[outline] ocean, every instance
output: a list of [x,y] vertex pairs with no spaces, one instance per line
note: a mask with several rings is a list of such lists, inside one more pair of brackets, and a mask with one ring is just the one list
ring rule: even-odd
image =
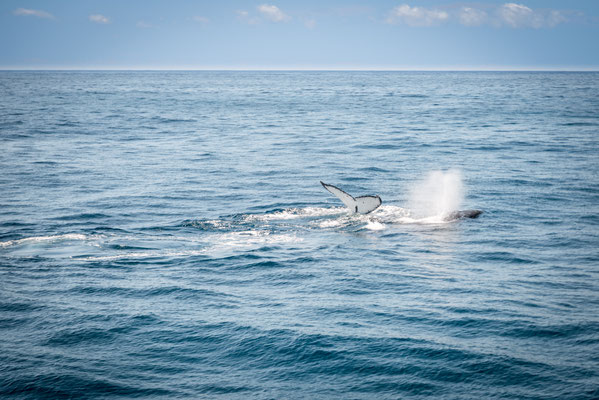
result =
[[[374,399],[599,399],[599,72],[556,72],[56,71],[0,71],[0,397],[15,399],[71,398]],[[380,195],[383,204],[369,215],[353,214],[319,182],[335,185],[353,195]],[[478,219],[443,220],[449,210],[482,209]]]

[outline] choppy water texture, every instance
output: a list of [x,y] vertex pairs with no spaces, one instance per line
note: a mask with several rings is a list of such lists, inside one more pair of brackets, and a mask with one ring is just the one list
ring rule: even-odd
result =
[[[443,398],[586,399],[599,398],[599,73],[183,72],[0,72],[0,395],[15,398],[96,398],[133,397],[257,399],[278,398]],[[355,195],[379,194],[384,205],[368,216],[352,216],[318,183],[321,179]],[[485,211],[479,218],[443,223],[437,216],[439,203]]]

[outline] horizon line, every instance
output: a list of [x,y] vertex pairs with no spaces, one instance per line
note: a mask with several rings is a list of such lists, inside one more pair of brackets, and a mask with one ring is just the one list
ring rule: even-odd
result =
[[339,68],[325,67],[316,67],[312,68],[292,67],[273,68],[265,67],[149,67],[47,67],[26,67],[22,66],[6,67],[0,66],[0,71],[108,71],[118,71],[122,72],[129,71],[179,71],[183,72],[188,71],[225,72],[229,71],[248,72],[336,72],[599,72],[599,66],[595,67],[503,67],[499,66],[481,67],[455,67],[429,68],[425,67],[387,68],[371,67],[357,68],[337,67]]

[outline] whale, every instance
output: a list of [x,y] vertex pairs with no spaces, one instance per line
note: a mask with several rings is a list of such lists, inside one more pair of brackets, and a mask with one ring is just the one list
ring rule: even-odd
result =
[[462,210],[450,212],[442,218],[446,221],[453,221],[455,220],[469,218],[474,219],[484,212],[481,210],[471,209],[473,210]]
[[[321,185],[328,191],[340,199],[347,208],[353,213],[366,214],[370,213],[382,205],[382,199],[377,195],[370,195],[354,197],[336,186],[320,181]],[[442,220],[448,222],[463,219],[474,219],[479,217],[484,212],[481,210],[471,209],[469,210],[458,210],[447,213],[443,215]]]
[[321,185],[328,191],[340,199],[347,208],[353,213],[367,214],[378,208],[382,203],[381,198],[377,195],[374,196],[370,195],[354,197],[336,186],[324,183],[325,182],[320,181]]

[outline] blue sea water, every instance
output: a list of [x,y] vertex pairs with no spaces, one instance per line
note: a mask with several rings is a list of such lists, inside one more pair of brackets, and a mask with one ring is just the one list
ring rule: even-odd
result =
[[[18,399],[63,398],[418,399],[599,399],[599,73],[487,72],[4,72],[0,79],[0,396]],[[355,195],[379,194],[383,206],[367,216],[349,214],[340,201],[322,188],[320,179]],[[447,208],[484,210],[479,218],[444,222],[438,214]]]

